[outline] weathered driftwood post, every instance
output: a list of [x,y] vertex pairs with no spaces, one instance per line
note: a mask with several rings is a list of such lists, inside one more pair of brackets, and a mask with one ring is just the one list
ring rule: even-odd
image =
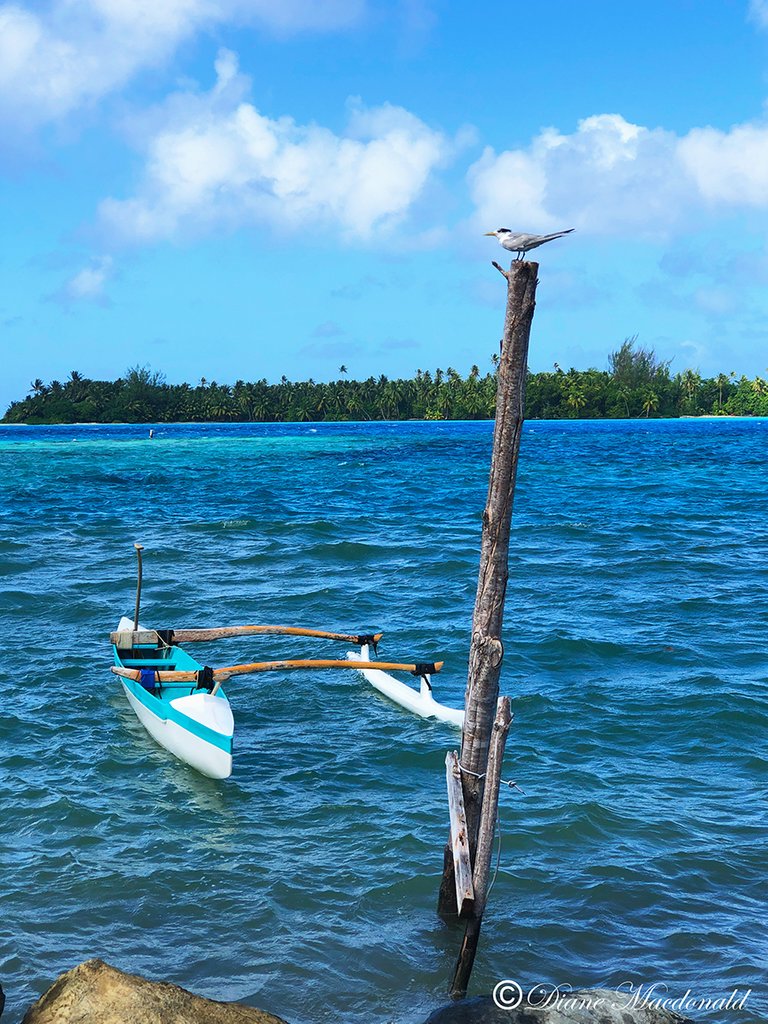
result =
[[450,991],[452,998],[463,997],[466,993],[478,945],[483,914],[487,900],[494,834],[498,815],[498,802],[505,743],[512,719],[509,697],[499,697],[489,750],[479,829],[478,841],[472,878],[474,901],[459,954]]
[[[538,263],[514,260],[508,271],[493,263],[507,281],[507,301],[502,348],[498,370],[495,424],[488,494],[482,522],[482,537],[478,585],[474,610],[461,756],[462,785],[471,863],[476,867],[479,829],[489,757],[489,750],[497,708],[503,648],[501,637],[508,570],[510,528],[520,441],[524,417],[524,402],[530,330],[535,306]],[[441,915],[449,918],[457,914],[453,850],[450,843],[446,848],[438,910]],[[479,922],[484,906],[484,893],[480,905],[475,891],[475,903],[469,925],[479,934]],[[492,840],[495,820],[495,809],[492,822],[484,822]],[[498,779],[493,800],[497,799]]]
[[472,866],[470,857],[458,754],[454,751],[446,754],[446,771],[450,824],[450,844],[452,851],[456,898],[459,916],[466,916],[473,910],[475,901]]

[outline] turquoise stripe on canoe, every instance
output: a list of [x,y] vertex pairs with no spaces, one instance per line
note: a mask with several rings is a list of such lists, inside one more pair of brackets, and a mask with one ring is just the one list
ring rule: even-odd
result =
[[232,737],[225,736],[192,719],[178,711],[165,701],[159,699],[147,691],[141,684],[129,679],[121,679],[122,684],[127,687],[135,698],[148,710],[157,717],[165,721],[169,720],[177,724],[186,731],[228,753],[232,753]]
[[[121,682],[145,708],[162,721],[171,721],[193,735],[228,753],[232,754],[232,737],[223,735],[173,708],[168,701],[157,697],[136,681],[121,677]],[[202,667],[185,652],[178,648],[174,648],[174,652],[184,656],[184,660],[193,664],[183,666],[195,670]],[[188,686],[173,688],[178,690],[171,699],[187,695],[194,691]],[[117,648],[113,644],[115,664],[120,667],[132,667],[130,663],[126,666],[118,656]],[[220,688],[219,695],[225,699],[225,692]],[[153,667],[161,668],[155,663]],[[182,660],[177,657],[174,661]]]

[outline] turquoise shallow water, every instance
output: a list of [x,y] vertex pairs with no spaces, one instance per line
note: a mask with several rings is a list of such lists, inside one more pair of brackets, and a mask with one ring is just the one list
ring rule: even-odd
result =
[[[132,605],[134,539],[146,546],[143,620],[160,627],[261,622],[386,631],[383,656],[446,660],[436,696],[457,706],[462,701],[491,424],[162,425],[151,443],[141,427],[0,428],[0,600],[3,628],[0,794],[0,974],[11,1022],[60,972],[91,956],[219,998],[251,1001],[297,1024],[419,1022],[441,1002],[460,939],[434,913],[447,821],[443,761],[457,734],[409,716],[347,674],[243,677],[227,684],[236,719],[235,774],[223,784],[202,778],[151,743],[109,674],[108,632]],[[667,984],[670,995],[719,996],[752,987],[746,1012],[702,1015],[703,1021],[764,1020],[767,985],[765,867],[768,584],[768,421],[527,423],[516,500],[503,684],[516,710],[505,772],[525,793],[502,793],[503,851],[473,979],[474,992],[489,991],[500,978],[564,985]],[[198,652],[211,665],[287,655],[335,656],[339,645],[269,639],[227,641]]]

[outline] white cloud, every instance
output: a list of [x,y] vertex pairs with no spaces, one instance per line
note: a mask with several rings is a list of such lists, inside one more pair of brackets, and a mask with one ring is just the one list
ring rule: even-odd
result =
[[580,121],[575,132],[567,134],[546,128],[524,149],[496,153],[488,148],[468,172],[477,226],[487,229],[503,225],[522,230],[544,231],[569,227],[604,235],[631,233],[650,238],[664,238],[693,216],[726,206],[768,209],[768,126],[762,123],[737,126],[726,132],[700,127],[681,137],[669,131],[631,124],[618,114],[600,114]]
[[288,117],[270,119],[242,99],[245,89],[244,79],[237,73],[234,55],[224,50],[217,61],[217,82],[211,92],[178,94],[167,103],[165,122],[155,114],[153,132],[148,139],[145,173],[135,195],[127,199],[106,199],[100,206],[100,220],[110,235],[124,241],[144,242],[223,227],[265,223],[282,228],[319,232],[327,228],[338,229],[346,238],[366,238],[374,230],[385,231],[403,218],[424,188],[434,168],[446,157],[451,147],[446,139],[403,108],[387,105],[368,110],[358,102],[352,103],[347,131],[341,136],[319,125],[300,125]]
[[56,119],[125,85],[139,70],[164,65],[181,43],[196,33],[234,19],[240,24],[259,24],[280,33],[337,29],[357,22],[364,11],[364,0],[231,0],[50,0],[38,14],[31,4],[0,3],[0,120],[19,128],[28,128]]
[[113,264],[112,257],[104,256],[93,260],[91,264],[78,272],[66,284],[61,297],[70,300],[85,300],[98,301],[102,299],[105,285],[112,274]]
[[750,0],[749,11],[751,19],[759,26],[763,28],[768,28],[768,0]]
[[768,207],[768,126],[746,124],[724,132],[711,128],[694,129],[679,142],[678,153],[681,164],[695,181],[700,194],[707,203],[764,208]]

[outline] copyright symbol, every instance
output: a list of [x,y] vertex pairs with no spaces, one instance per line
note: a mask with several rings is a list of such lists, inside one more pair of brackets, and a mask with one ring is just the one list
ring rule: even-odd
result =
[[502,1009],[512,1010],[517,1008],[521,1003],[523,999],[523,991],[520,985],[516,982],[512,980],[502,980],[493,988],[493,999],[496,1006]]

